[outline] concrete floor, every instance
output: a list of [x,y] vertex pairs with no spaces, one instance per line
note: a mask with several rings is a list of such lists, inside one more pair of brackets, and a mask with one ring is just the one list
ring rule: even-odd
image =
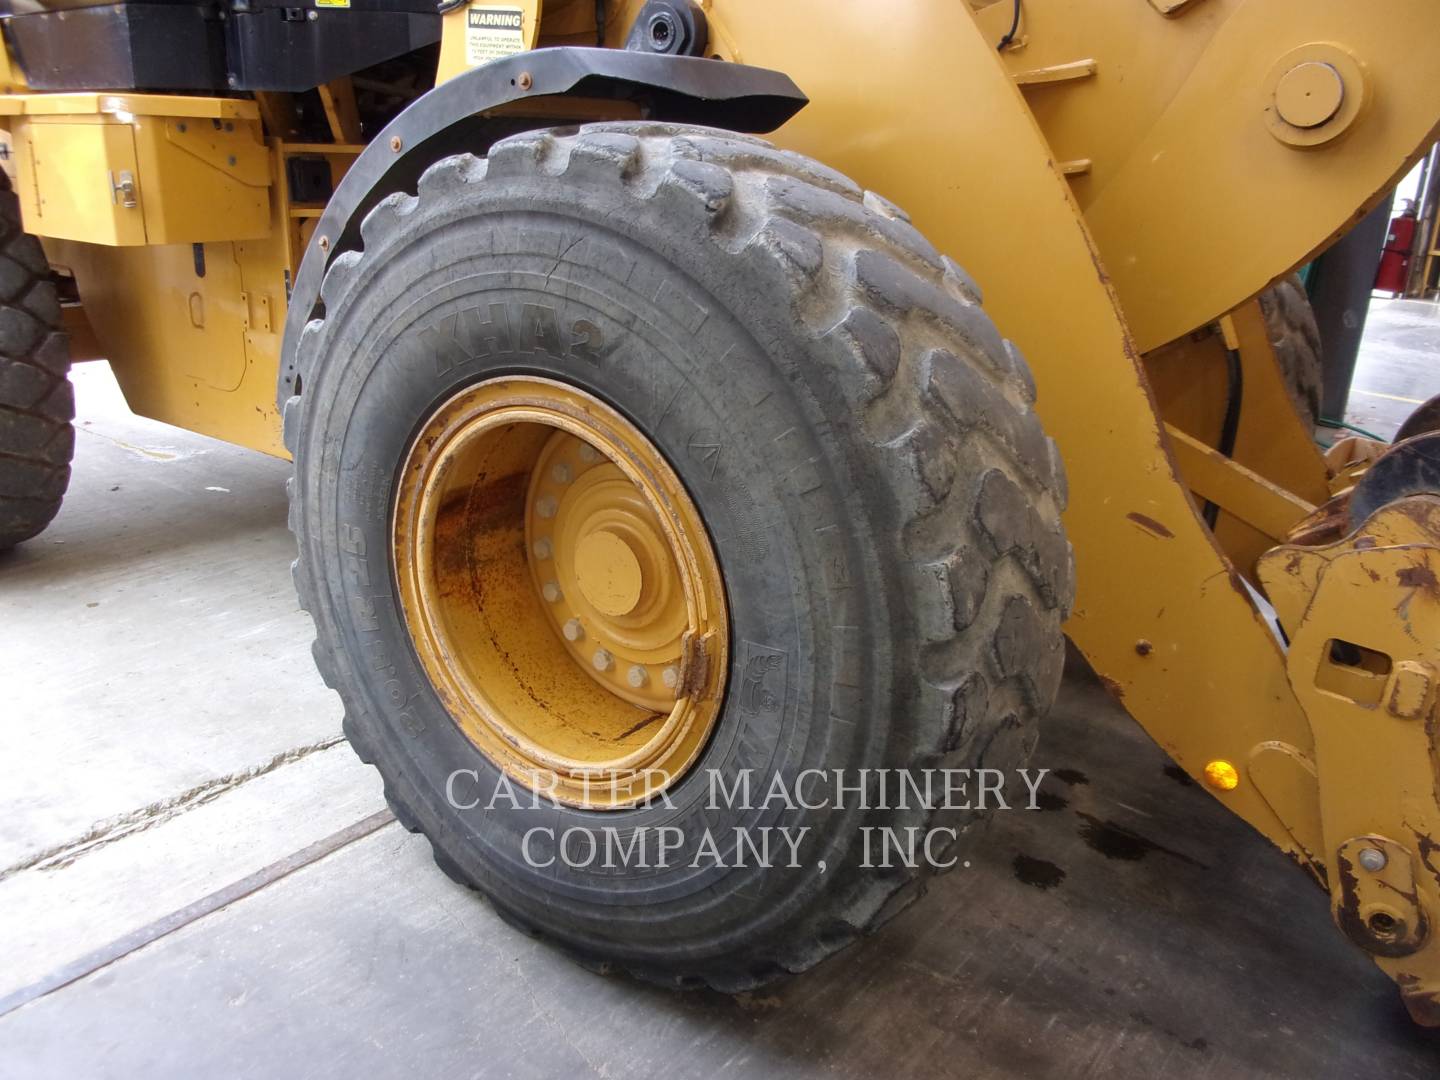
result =
[[[1079,664],[1073,665],[1036,763],[1064,773],[1046,779],[1046,812],[1000,814],[970,860],[874,937],[806,975],[757,995],[671,994],[586,972],[512,929],[431,865],[427,846],[387,818],[376,778],[340,741],[338,704],[310,665],[311,626],[291,593],[282,463],[130,416],[102,364],[76,370],[80,418],[75,482],[60,518],[43,537],[0,559],[0,1078],[120,1076],[635,1076],[918,1075],[982,1077],[1196,1076],[1432,1077],[1440,1073],[1440,1037],[1411,1027],[1389,981],[1333,931],[1323,895],[1296,869],[1177,772]],[[1352,401],[1351,422],[1382,429],[1440,387],[1433,359],[1440,332],[1433,306],[1378,304]]]
[[1427,301],[1375,299],[1371,304],[1344,420],[1388,440],[1417,406],[1440,391],[1440,303]]

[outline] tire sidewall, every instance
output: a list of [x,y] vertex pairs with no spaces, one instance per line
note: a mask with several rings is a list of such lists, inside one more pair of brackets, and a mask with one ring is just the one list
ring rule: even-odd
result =
[[[735,811],[714,804],[709,778],[750,771],[752,791],[805,769],[883,768],[891,724],[907,715],[890,680],[905,682],[906,630],[892,623],[882,568],[899,562],[872,517],[887,512],[877,484],[866,483],[841,436],[848,421],[818,377],[813,350],[787,309],[785,292],[737,261],[696,258],[658,201],[605,215],[575,212],[589,201],[557,179],[543,198],[532,185],[502,181],[427,219],[422,210],[376,245],[340,297],[328,297],[323,344],[306,387],[298,472],[303,544],[313,565],[334,569],[319,586],[318,624],[350,666],[366,741],[433,841],[503,907],[522,912],[583,951],[622,939],[635,955],[673,947],[679,936],[719,952],[725,939],[752,941],[779,925],[816,890],[843,886],[844,866],[853,860],[860,810],[805,811],[774,804]],[[642,808],[601,814],[547,805],[514,807],[497,789],[501,775],[450,719],[416,660],[389,566],[396,469],[422,421],[454,393],[481,380],[516,374],[558,379],[598,396],[646,432],[683,481],[707,526],[725,577],[731,627],[729,680],[717,730],[695,769],[662,800]],[[681,828],[686,844],[665,869],[536,866],[524,856],[527,831]],[[703,830],[722,839],[739,826],[810,826],[803,867],[782,873],[687,864]],[[489,315],[504,303],[511,348],[486,347],[474,311]],[[460,775],[450,792],[479,805],[463,812],[448,804],[446,779]],[[637,922],[620,935],[607,925],[629,909]],[[543,832],[529,854],[549,856]]]

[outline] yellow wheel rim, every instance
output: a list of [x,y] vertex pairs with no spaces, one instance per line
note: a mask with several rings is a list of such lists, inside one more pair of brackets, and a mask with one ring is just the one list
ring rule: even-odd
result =
[[698,512],[673,470],[636,427],[595,397],[565,384],[539,378],[509,377],[484,381],[457,393],[430,417],[411,444],[398,485],[393,523],[393,562],[401,605],[419,658],[448,712],[473,743],[514,780],[568,805],[615,810],[642,802],[679,780],[696,761],[717,720],[728,664],[728,620],[719,566]]

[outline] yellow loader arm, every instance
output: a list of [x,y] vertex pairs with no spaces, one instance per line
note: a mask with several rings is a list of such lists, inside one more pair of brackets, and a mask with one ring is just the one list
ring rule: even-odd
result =
[[[880,19],[869,6],[718,0],[707,10],[728,58],[788,72],[812,100],[775,140],[824,160],[903,206],[941,249],[956,251],[984,288],[986,305],[1031,362],[1039,388],[1039,409],[1062,450],[1071,486],[1066,525],[1077,555],[1078,597],[1067,631],[1139,722],[1214,795],[1311,870],[1330,889],[1339,926],[1397,980],[1416,1019],[1440,1023],[1440,862],[1435,680],[1440,623],[1433,587],[1418,585],[1440,542],[1429,516],[1396,548],[1357,532],[1342,544],[1363,549],[1311,577],[1280,620],[1290,645],[1271,623],[1258,583],[1275,592],[1294,551],[1279,542],[1330,494],[1318,453],[1285,398],[1253,296],[1357,222],[1437,138],[1440,73],[1428,60],[1440,46],[1440,8],[1421,0],[1360,7],[1342,0],[1194,0],[1190,3],[1026,0],[1016,45],[997,54],[1014,6],[1002,0],[973,13],[943,0],[894,6]],[[1140,356],[1233,310],[1230,342],[1245,359],[1251,430],[1232,459],[1166,428]],[[1192,493],[1202,493],[1274,547],[1257,578],[1253,559],[1238,564],[1203,521]],[[1330,641],[1353,642],[1390,663],[1357,702],[1331,681]],[[822,41],[853,43],[853,61],[841,64]],[[1197,357],[1192,392],[1205,393]]]

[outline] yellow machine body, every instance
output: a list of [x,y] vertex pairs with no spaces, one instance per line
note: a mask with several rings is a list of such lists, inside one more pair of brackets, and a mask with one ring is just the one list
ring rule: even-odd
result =
[[[1010,0],[921,0],[885,6],[812,1],[708,0],[710,56],[786,72],[811,100],[772,140],[821,160],[907,209],[917,227],[983,285],[986,308],[1034,369],[1043,419],[1065,456],[1079,592],[1067,631],[1137,720],[1186,770],[1330,889],[1339,926],[1398,981],[1416,1018],[1440,1023],[1440,802],[1435,678],[1440,677],[1440,515],[1409,500],[1324,548],[1295,543],[1352,475],[1333,476],[1289,401],[1255,296],[1350,228],[1436,139],[1440,121],[1440,7],[1428,0],[1362,5],[1343,0],[1025,0],[1019,35],[999,52],[1015,10]],[[322,207],[290,204],[283,170],[288,155],[324,155],[338,178],[360,148],[342,89],[322,88],[334,143],[297,146],[276,126],[283,102],[122,94],[45,95],[17,92],[2,100],[27,229],[43,237],[54,264],[74,272],[88,322],[136,412],[282,456],[274,393],[288,288]],[[446,14],[436,77],[447,80],[507,49],[594,43],[598,28],[590,0],[526,1],[519,31],[506,39],[476,37],[472,3]],[[1217,452],[1228,357],[1239,353],[1248,403],[1231,453]],[[604,44],[621,48],[643,0],[605,4]],[[1332,642],[1352,643],[1380,661],[1360,668],[1335,663]],[[1213,530],[1199,511],[1207,501],[1222,512]],[[1288,648],[1269,620],[1271,604],[1290,638]]]
[[27,227],[37,235],[117,246],[155,245],[263,237],[269,232],[271,175],[268,150],[262,141],[258,110],[253,102],[164,95],[51,94],[0,98],[0,115],[8,115],[16,163],[16,182]]
[[75,359],[108,358],[130,406],[138,413],[273,455],[284,456],[274,390],[289,282],[323,206],[292,203],[282,174],[287,157],[323,157],[337,181],[362,147],[343,142],[306,144],[265,137],[257,101],[138,93],[32,94],[21,92],[0,97],[0,119],[7,123],[14,181],[27,231],[41,237],[52,265],[74,275],[84,307],[68,312],[73,337],[86,345]]

